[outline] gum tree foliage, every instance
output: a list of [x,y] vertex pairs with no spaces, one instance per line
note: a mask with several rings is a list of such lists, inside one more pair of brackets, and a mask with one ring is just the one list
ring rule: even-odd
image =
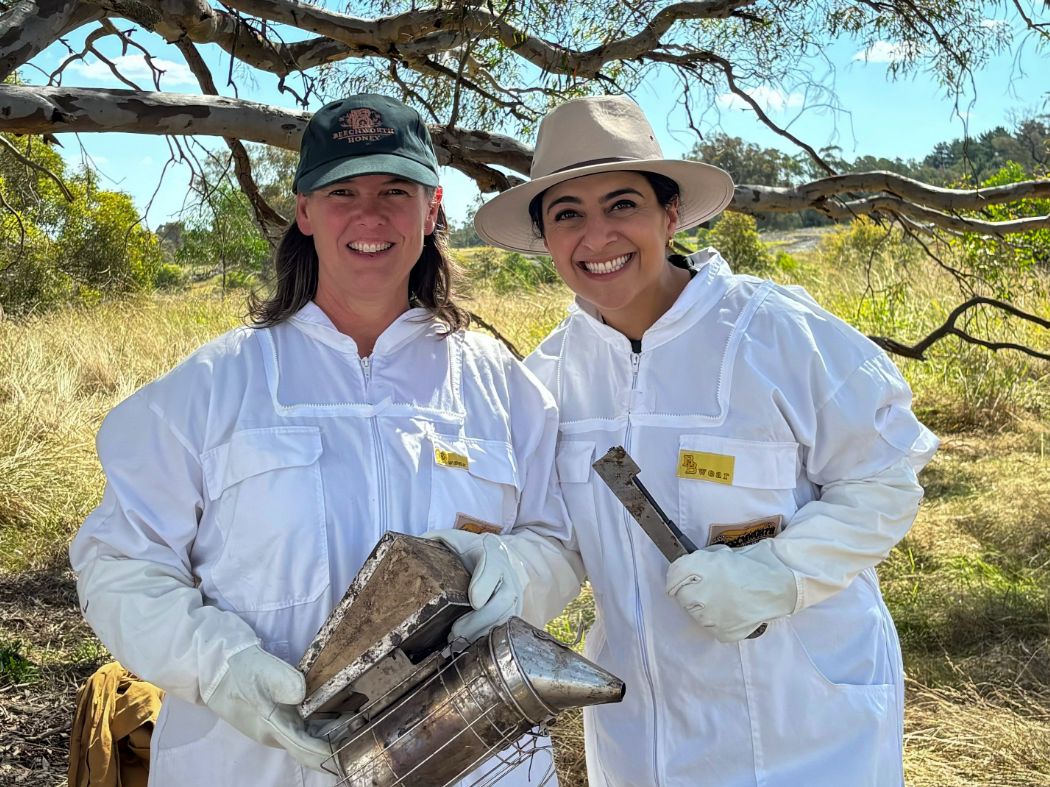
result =
[[[348,3],[269,0],[0,0],[0,77],[34,65],[47,74],[47,86],[0,86],[0,131],[33,134],[122,131],[173,135],[172,159],[193,161],[191,137],[219,136],[227,143],[236,179],[251,204],[255,221],[272,241],[287,221],[256,184],[245,140],[293,150],[309,113],[261,104],[248,99],[254,79],[273,79],[302,106],[365,89],[396,94],[419,108],[431,125],[441,161],[473,177],[483,192],[506,189],[528,173],[535,125],[551,105],[585,93],[633,92],[657,77],[668,86],[667,106],[679,105],[696,131],[718,111],[714,97],[732,92],[764,124],[797,146],[815,177],[785,187],[741,183],[731,208],[750,214],[812,210],[836,222],[863,215],[902,225],[909,232],[973,232],[998,237],[1050,227],[1050,215],[991,219],[988,206],[1050,196],[1050,181],[1043,179],[984,189],[935,187],[889,172],[840,172],[828,158],[770,118],[755,95],[760,88],[804,93],[808,105],[838,108],[824,52],[833,41],[848,40],[861,49],[882,41],[901,55],[887,67],[894,76],[922,75],[958,95],[992,54],[1020,44],[1043,48],[1050,39],[1050,11],[1042,0],[703,0],[697,2],[577,0],[358,0]],[[139,84],[98,51],[98,41],[112,37],[150,63],[163,42],[173,45],[199,81],[199,94],[163,92],[155,63],[152,84]],[[90,55],[107,64],[128,89],[92,89],[66,85],[66,68]],[[88,31],[85,44],[54,68],[42,68],[35,59],[47,47],[80,28]],[[211,72],[200,52],[218,47],[230,64],[218,77]]]
[[161,261],[155,236],[140,225],[138,212],[127,194],[103,190],[90,170],[68,174],[60,156],[38,139],[0,135],[0,190],[4,199],[0,218],[0,308],[13,314],[75,298],[91,300],[106,292],[152,289]]
[[270,252],[269,244],[258,232],[253,220],[251,206],[245,194],[225,179],[208,191],[206,198],[198,203],[193,214],[186,223],[175,258],[180,264],[198,270],[202,269],[207,276],[218,272],[224,291],[231,282],[230,275],[237,281],[246,281],[249,276],[261,272]]

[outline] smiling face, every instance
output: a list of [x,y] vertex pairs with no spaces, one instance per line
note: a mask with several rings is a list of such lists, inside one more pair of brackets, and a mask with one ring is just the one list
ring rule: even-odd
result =
[[[666,258],[667,241],[673,236],[678,217],[676,203],[662,206],[645,175],[632,171],[612,171],[567,180],[550,188],[542,195],[541,208],[544,241],[559,273],[569,287],[583,299],[595,305],[604,318],[629,335],[643,331],[668,308],[681,289],[683,271],[670,265]],[[639,326],[641,330],[624,330]]]
[[382,309],[404,311],[408,306],[408,276],[422,253],[424,236],[434,232],[441,198],[440,186],[431,198],[422,184],[387,175],[366,175],[335,183],[297,197],[296,221],[301,232],[312,237],[318,258],[318,282],[315,300],[324,308],[324,303],[337,303],[351,307],[355,304],[374,304]]

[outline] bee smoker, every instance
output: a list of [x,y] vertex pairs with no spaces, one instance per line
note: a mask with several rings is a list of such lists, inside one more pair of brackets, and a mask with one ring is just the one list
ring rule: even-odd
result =
[[512,618],[463,650],[447,646],[447,636],[455,619],[471,610],[466,592],[471,578],[457,556],[441,543],[396,533],[384,535],[304,656],[299,668],[306,675],[307,695],[299,711],[309,722],[335,718],[328,728],[334,755],[328,763],[346,787],[444,787],[471,773],[491,785],[533,754],[521,741],[523,735],[567,709],[620,701],[626,691],[623,682],[520,618]]

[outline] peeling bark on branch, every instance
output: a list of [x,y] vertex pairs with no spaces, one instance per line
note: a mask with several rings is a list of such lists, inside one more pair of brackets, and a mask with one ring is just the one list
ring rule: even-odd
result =
[[49,88],[0,85],[0,131],[15,133],[114,132],[227,136],[295,150],[310,114],[237,99],[187,94],[146,92],[109,89]]
[[470,39],[495,40],[522,58],[547,73],[569,75],[579,78],[596,78],[607,64],[617,61],[641,59],[660,44],[661,37],[678,21],[725,18],[758,0],[710,0],[677,3],[660,10],[637,35],[589,50],[572,50],[529,34],[490,12],[475,7],[468,14],[457,8],[413,11],[375,20],[367,20],[287,0],[227,0],[228,7],[272,21],[286,24],[341,42],[356,56],[368,56],[421,58],[459,47]]
[[[185,134],[227,137],[296,150],[310,113],[225,97],[109,89],[53,88],[0,85],[0,131],[9,133],[118,132],[153,134]],[[531,150],[514,139],[504,135],[454,128],[430,126],[440,162],[463,170],[473,177],[473,172],[503,183],[511,183],[512,179],[489,167],[495,164],[527,175],[531,160]]]
[[[1002,236],[1050,227],[1050,215],[999,222],[991,222],[968,216],[957,215],[957,211],[978,211],[991,205],[1008,203],[1023,199],[1050,199],[1050,180],[1026,181],[999,187],[958,190],[935,187],[888,172],[877,171],[828,177],[792,188],[748,185],[738,185],[730,209],[753,215],[765,212],[797,212],[811,208],[837,221],[847,221],[855,217],[888,214],[906,216],[918,222],[956,232],[972,232]],[[836,199],[845,193],[853,198],[844,200]],[[859,197],[865,191],[872,196]]]
[[[149,3],[120,0],[82,0],[98,9],[95,18],[103,14],[130,20],[174,43],[184,37],[196,44],[214,43],[248,65],[280,76],[353,57],[419,61],[460,46],[471,40],[497,41],[533,65],[549,73],[595,79],[608,64],[628,60],[644,60],[661,45],[661,38],[679,21],[725,18],[757,0],[711,0],[677,3],[660,10],[638,34],[588,50],[574,50],[526,33],[494,14],[476,8],[465,14],[461,9],[418,10],[372,20],[359,18],[287,0],[232,0],[224,5],[240,12],[316,34],[318,38],[287,44],[267,37],[232,13],[217,9],[202,0],[161,0]],[[59,36],[80,4],[79,0],[20,0],[22,22],[4,19],[0,26],[0,68],[6,68],[1,77],[25,63]],[[32,22],[33,37],[21,34],[26,20]]]
[[0,80],[5,78],[56,40],[73,20],[78,9],[78,0],[20,0],[0,19]]

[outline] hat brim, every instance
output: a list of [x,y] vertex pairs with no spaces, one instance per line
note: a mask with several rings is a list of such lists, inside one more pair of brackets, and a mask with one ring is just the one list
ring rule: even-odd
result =
[[376,155],[357,156],[326,162],[301,175],[294,185],[294,191],[301,194],[310,192],[334,183],[365,175],[386,174],[406,179],[428,187],[435,187],[439,185],[437,173],[424,165],[410,159],[394,154],[374,154]]
[[562,182],[598,173],[613,171],[644,171],[663,175],[675,181],[680,189],[678,230],[690,229],[720,214],[733,199],[734,187],[732,179],[724,170],[701,162],[663,159],[636,160],[601,163],[567,170],[535,179],[507,190],[488,201],[476,213],[474,223],[479,237],[493,245],[520,252],[547,254],[547,249],[542,238],[538,236],[529,216],[528,207],[533,199],[547,189]]

